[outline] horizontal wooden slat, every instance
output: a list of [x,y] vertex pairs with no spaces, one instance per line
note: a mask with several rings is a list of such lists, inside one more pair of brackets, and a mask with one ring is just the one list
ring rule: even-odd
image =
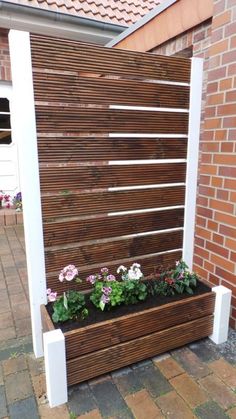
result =
[[97,77],[87,78],[64,74],[42,73],[37,72],[33,74],[34,80],[34,85],[35,101],[41,101],[75,103],[85,103],[90,104],[94,103],[110,105],[110,104],[123,105],[132,105],[175,108],[184,108],[188,109],[189,105],[189,86],[177,86],[130,80],[123,80]]
[[183,230],[172,232],[148,235],[144,237],[135,237],[127,239],[120,239],[115,241],[111,241],[103,243],[99,242],[95,244],[87,244],[80,243],[79,247],[69,247],[62,249],[54,249],[46,250],[45,254],[46,258],[46,268],[47,272],[57,271],[70,263],[74,264],[77,266],[114,261],[117,259],[121,259],[165,251],[173,249],[182,248]]
[[176,326],[142,337],[117,345],[97,351],[91,354],[87,354],[67,361],[67,376],[69,385],[75,384],[94,377],[131,364],[154,356],[207,336],[212,333],[213,321],[213,316],[211,315]]
[[120,187],[144,185],[181,182],[185,181],[186,163],[163,163],[161,164],[121,165],[91,166],[74,166],[40,167],[41,192],[47,192],[51,191],[54,192],[58,191],[62,193],[66,190],[66,193],[79,189],[105,188],[112,187]]
[[84,354],[93,352],[105,348],[143,336],[147,335],[147,323],[148,325],[148,334],[163,330],[180,324],[213,314],[214,309],[215,295],[212,291],[208,293],[191,297],[178,301],[169,303],[160,307],[156,307],[143,311],[106,321],[70,331],[64,332],[66,344],[66,356],[68,360],[75,358]]
[[187,134],[188,130],[188,114],[176,112],[174,113],[169,112],[141,111],[113,109],[89,108],[66,106],[54,106],[38,105],[36,108],[37,132],[58,133],[62,132],[73,133],[81,132],[100,133],[136,133]]
[[107,238],[153,231],[184,226],[183,225],[184,209],[175,209],[173,210],[163,211],[140,214],[117,216],[107,216],[93,219],[81,220],[74,220],[69,219],[69,221],[44,223],[43,229],[44,233],[44,243],[46,247],[51,246],[73,243],[78,241],[102,239]]
[[[133,263],[137,262],[141,263],[142,271],[146,277],[155,275],[157,269],[161,265],[165,268],[175,266],[177,260],[181,259],[182,255],[182,251],[176,251],[171,253],[164,253],[160,255],[150,256],[139,256],[135,258],[130,258],[127,260],[118,260],[111,262],[106,263],[106,267],[108,267],[111,273],[116,274],[117,269],[119,265],[124,264],[128,267]],[[79,267],[79,277],[84,281],[80,284],[78,284],[73,281],[69,283],[68,281],[60,282],[58,279],[58,268],[55,273],[51,273],[47,274],[47,286],[60,294],[69,289],[84,290],[91,289],[91,286],[85,280],[88,275],[99,272],[102,267],[104,267],[104,262],[95,266],[93,265],[89,265],[85,267]],[[117,254],[116,257],[120,257]],[[60,265],[59,269],[62,267]]]
[[187,138],[154,139],[146,138],[147,139],[137,138],[114,138],[108,137],[104,138],[92,136],[87,138],[77,137],[56,137],[52,138],[48,137],[38,137],[38,150],[40,163],[50,163],[54,162],[65,163],[82,162],[86,161],[123,160],[152,159],[186,158],[187,148]]
[[31,35],[31,46],[33,67],[38,68],[45,68],[45,62],[47,68],[55,70],[75,72],[77,74],[83,72],[107,74],[119,75],[149,79],[158,79],[185,82],[190,82],[190,60],[184,58],[160,56],[148,53],[140,53],[91,45],[75,41],[52,38],[35,35]]
[[174,186],[176,187],[155,188],[138,190],[118,191],[111,192],[111,191],[84,193],[68,193],[52,195],[42,195],[42,203],[43,219],[54,219],[58,217],[77,216],[87,216],[97,214],[103,214],[111,212],[148,209],[180,205],[184,205],[185,190],[185,186]]

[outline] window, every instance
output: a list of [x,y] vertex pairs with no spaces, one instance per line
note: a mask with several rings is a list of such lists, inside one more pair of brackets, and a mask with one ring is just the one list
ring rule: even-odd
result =
[[0,98],[0,145],[7,145],[12,143],[11,135],[10,113],[9,101],[7,98]]

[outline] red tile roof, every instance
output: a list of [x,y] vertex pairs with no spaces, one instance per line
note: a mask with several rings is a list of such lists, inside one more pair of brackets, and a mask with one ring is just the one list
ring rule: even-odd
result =
[[164,0],[8,0],[8,2],[52,11],[64,13],[77,16],[120,25],[124,26],[128,26],[134,23],[141,18]]

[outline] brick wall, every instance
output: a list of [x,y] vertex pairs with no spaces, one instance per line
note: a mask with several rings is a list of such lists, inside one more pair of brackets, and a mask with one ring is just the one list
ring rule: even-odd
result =
[[195,269],[205,278],[215,284],[222,284],[232,289],[233,295],[231,326],[236,328],[236,102],[236,4],[236,0],[216,0],[214,4],[214,13],[212,24],[211,46],[209,50],[209,66],[204,131],[201,148],[202,158],[200,166],[200,176],[196,228],[195,259]]
[[214,0],[214,10],[212,22],[208,22],[181,35],[154,49],[152,52],[169,55],[181,55],[186,56],[192,50],[193,56],[204,57],[203,109],[201,123],[200,154],[195,238],[194,259],[194,269],[205,279],[216,285],[222,284],[231,289],[233,293],[230,325],[236,329],[236,0]]
[[8,37],[8,30],[0,28],[0,81],[11,81],[10,58],[9,56]]

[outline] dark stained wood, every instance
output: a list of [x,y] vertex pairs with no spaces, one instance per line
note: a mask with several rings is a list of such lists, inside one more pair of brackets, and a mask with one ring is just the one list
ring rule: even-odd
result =
[[186,170],[186,163],[160,163],[156,164],[141,164],[88,166],[55,166],[46,167],[46,165],[40,167],[41,192],[63,192],[67,193],[77,189],[107,188],[112,187],[121,187],[168,183],[185,182]]
[[66,344],[66,356],[68,360],[91,352],[92,347],[94,352],[104,348],[108,348],[118,344],[132,340],[147,334],[147,324],[148,326],[148,334],[156,332],[212,314],[214,310],[215,294],[211,292],[198,296],[194,296],[189,298],[150,309],[118,318],[71,331],[64,333]]
[[56,133],[64,132],[71,133],[81,133],[85,132],[96,133],[133,133],[176,134],[187,134],[188,130],[188,114],[177,112],[165,112],[111,109],[105,109],[90,107],[77,107],[69,105],[64,106],[52,105],[54,106],[44,105],[37,105],[36,110],[37,132]]
[[[44,73],[34,72],[34,89],[36,101],[51,102],[79,103],[90,104],[95,103],[109,105],[113,104],[118,105],[130,105],[154,107],[183,108],[188,109],[189,105],[189,86],[176,86],[166,84],[148,83],[143,81],[125,80],[105,78],[98,78],[78,77],[74,75],[49,73]],[[45,88],[42,90],[42,83]]]
[[39,163],[67,163],[93,161],[129,160],[146,159],[159,159],[186,158],[187,150],[187,138],[180,139],[174,138],[167,139],[133,138],[112,138],[106,137],[104,138],[93,136],[87,138],[79,137],[42,137],[38,136],[38,141]]
[[71,385],[87,380],[99,375],[104,374],[131,364],[157,355],[210,335],[213,327],[213,316],[210,315],[157,332],[131,340],[127,342],[112,346],[108,348],[74,358],[67,361],[67,372],[68,384]]
[[91,45],[75,41],[45,37],[38,35],[31,35],[31,44],[33,68],[45,68],[45,61],[47,64],[47,69],[58,70],[63,72],[67,71],[82,75],[86,73],[94,74],[95,73],[117,75],[122,75],[124,76],[159,80],[157,79],[185,82],[189,83],[190,79],[190,60],[185,58],[173,57],[159,56],[149,53],[140,53]]
[[45,306],[46,305],[41,305],[40,307],[42,323],[43,328],[43,332],[47,332],[55,329],[55,328],[51,319],[49,315]]
[[137,210],[148,209],[180,205],[184,205],[185,191],[185,186],[178,186],[176,187],[155,188],[129,191],[109,191],[85,193],[69,193],[69,192],[50,195],[43,194],[41,199],[42,201],[43,218],[46,222],[48,218],[53,220],[59,217],[86,216],[103,214],[120,211]]
[[121,260],[126,258],[157,253],[163,251],[178,249],[182,247],[183,233],[182,229],[177,231],[167,232],[156,234],[152,234],[142,237],[135,237],[127,239],[121,239],[104,242],[97,242],[93,244],[84,244],[81,242],[76,246],[68,246],[64,248],[52,248],[46,249],[45,255],[46,259],[46,266],[47,272],[54,272],[59,270],[70,263],[72,263],[77,266],[94,264],[110,262],[119,259]]
[[[175,266],[175,262],[182,257],[182,250],[179,251],[175,251],[171,253],[164,253],[160,255],[144,256],[142,255],[138,257],[120,260],[115,261],[106,263],[106,267],[108,267],[111,273],[116,274],[118,266],[122,263],[128,267],[133,263],[137,262],[141,263],[142,271],[146,277],[153,276],[157,273],[157,268],[161,265],[165,268]],[[79,276],[84,281],[80,284],[76,284],[75,282],[69,283],[67,281],[61,282],[58,279],[58,270],[54,273],[47,274],[47,283],[48,287],[57,291],[60,296],[61,294],[69,289],[74,289],[82,291],[87,290],[92,288],[87,281],[86,283],[86,277],[92,273],[97,273],[105,265],[102,263],[99,265],[90,265],[83,267],[79,267]]]
[[75,243],[79,241],[88,240],[102,239],[114,237],[118,237],[123,234],[124,235],[155,231],[183,226],[184,209],[174,209],[167,211],[147,212],[149,213],[117,216],[108,216],[90,219],[76,220],[70,219],[59,222],[52,222],[44,223],[43,229],[44,235],[44,243],[46,247],[51,246]]

